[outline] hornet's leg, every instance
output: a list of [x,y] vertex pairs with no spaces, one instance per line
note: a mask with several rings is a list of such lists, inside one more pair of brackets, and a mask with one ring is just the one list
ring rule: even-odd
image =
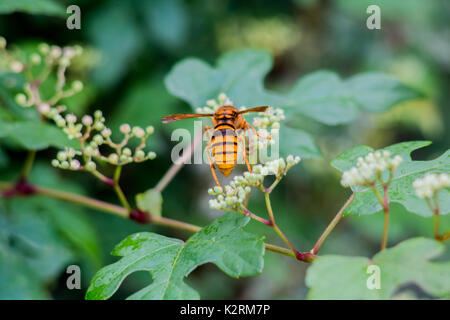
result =
[[206,150],[205,150],[207,154],[209,161],[212,174],[214,179],[216,183],[219,187],[224,188],[219,182],[214,169],[214,163],[211,157],[210,150],[212,146],[211,144],[211,140],[212,138],[209,132],[210,128],[211,129],[209,126],[205,126],[204,130],[208,136],[208,140],[209,142],[207,143]]
[[252,173],[252,169],[249,163],[247,156],[246,148],[245,137],[245,130],[243,135],[239,135],[239,139],[241,140],[242,144],[243,152],[243,156],[247,166],[249,172]]
[[247,122],[248,127],[250,127],[250,128],[254,133],[254,134],[260,138],[269,139],[273,138],[270,135],[266,137],[260,136],[255,128]]
[[207,154],[210,164],[211,171],[214,179],[217,185],[222,188],[224,189],[224,188],[219,182],[214,169],[214,164],[209,151],[211,149],[211,145],[209,142],[207,146],[206,145],[206,150]]

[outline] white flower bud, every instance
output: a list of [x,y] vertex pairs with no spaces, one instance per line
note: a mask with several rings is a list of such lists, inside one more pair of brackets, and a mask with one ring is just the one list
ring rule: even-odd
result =
[[131,149],[127,148],[125,148],[122,150],[122,154],[128,157],[132,155],[132,153]]
[[41,62],[41,56],[39,54],[35,53],[33,53],[30,58],[32,64],[35,65],[39,65]]
[[101,136],[103,135],[98,134],[93,137],[93,141],[98,145],[102,145],[104,141],[103,137]]
[[94,171],[96,170],[96,166],[95,162],[91,161],[90,160],[87,164],[86,162],[86,170],[90,171]]
[[57,168],[58,166],[59,168],[60,164],[58,160],[54,159],[51,161],[51,164],[52,166]]
[[89,157],[93,156],[94,152],[94,148],[90,145],[86,146],[86,147],[84,151],[85,155]]
[[22,93],[18,93],[15,97],[15,101],[21,106],[26,106],[27,104],[27,99],[26,95]]
[[49,53],[50,49],[48,44],[44,43],[40,43],[42,44],[39,44],[38,49],[41,53],[45,55]]
[[81,81],[77,80],[72,83],[72,89],[76,92],[80,92],[83,88],[83,83]]
[[152,160],[156,158],[156,153],[152,151],[147,154],[149,155],[147,155],[150,160]]
[[63,50],[63,56],[68,59],[72,59],[74,58],[76,54],[75,50],[71,47],[64,47]]
[[60,168],[64,169],[68,169],[70,166],[69,162],[67,161],[63,161],[62,163],[61,161]]
[[12,72],[17,73],[19,73],[23,71],[24,67],[22,63],[18,61],[12,61],[10,64],[10,68]]
[[154,127],[152,126],[147,126],[146,129],[146,133],[150,135],[152,135],[154,132]]
[[145,135],[145,130],[140,127],[133,127],[132,131],[134,135],[138,138],[143,138]]
[[104,129],[105,128],[105,124],[104,126],[103,122],[96,122],[94,126],[95,130],[100,131]]
[[50,47],[50,55],[53,59],[57,59],[61,56],[62,52],[61,48],[57,46],[54,46],[54,45]]
[[416,193],[419,198],[432,198],[442,189],[450,187],[450,178],[448,174],[444,173],[439,174],[433,173],[428,173],[421,178],[416,179],[413,183],[413,187],[415,188]]
[[73,114],[67,114],[66,117],[66,121],[69,123],[75,123],[77,121],[77,117]]
[[96,110],[94,113],[94,117],[97,119],[101,118],[103,115],[101,110]]
[[106,138],[110,137],[112,132],[111,131],[109,128],[106,128],[101,131],[101,135]]
[[82,117],[82,123],[86,126],[91,126],[93,122],[93,118],[90,115],[86,115]]
[[143,160],[145,157],[145,152],[141,150],[139,150],[135,152],[135,157],[139,160]]
[[70,158],[76,157],[75,156],[76,154],[75,149],[71,148],[68,148],[66,152],[67,156]]
[[108,157],[108,161],[112,164],[118,164],[119,158],[119,156],[115,153],[111,153]]
[[128,134],[131,130],[131,128],[129,124],[122,124],[120,127],[120,131],[124,134]]
[[50,112],[51,108],[50,104],[45,102],[41,103],[37,106],[37,108],[38,112],[44,115],[48,114]]
[[71,161],[70,164],[70,168],[73,170],[78,170],[80,167],[80,162],[77,160],[75,159]]
[[67,153],[63,151],[61,151],[57,153],[57,159],[62,162],[63,160],[64,162],[67,158]]

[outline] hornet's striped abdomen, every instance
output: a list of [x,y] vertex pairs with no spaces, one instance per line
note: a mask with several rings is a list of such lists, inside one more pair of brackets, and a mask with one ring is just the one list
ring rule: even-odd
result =
[[234,126],[228,123],[220,123],[216,125],[211,141],[212,145],[212,150],[214,161],[217,166],[225,176],[228,176],[235,166],[237,161],[237,156],[238,142],[237,137]]

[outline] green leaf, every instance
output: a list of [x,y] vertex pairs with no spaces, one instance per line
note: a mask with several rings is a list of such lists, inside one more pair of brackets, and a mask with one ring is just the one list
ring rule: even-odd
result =
[[147,26],[150,36],[152,42],[155,41],[164,47],[164,48],[174,50],[178,48],[188,40],[188,16],[183,2],[179,0],[157,0],[142,3],[142,9],[146,17],[145,22]]
[[401,83],[391,76],[379,73],[372,72],[360,74],[352,77],[346,80],[341,80],[336,73],[328,71],[317,71],[301,78],[287,96],[282,105],[293,109],[294,110],[287,109],[287,113],[305,115],[315,120],[328,125],[333,125],[349,123],[357,118],[360,109],[372,112],[379,112],[386,111],[400,102],[416,98],[421,95],[417,92]]
[[175,65],[165,80],[169,92],[189,103],[193,109],[203,106],[207,100],[216,98],[219,93],[223,92],[227,94],[236,106],[249,106],[266,105],[279,106],[286,109],[287,114],[295,114],[307,117],[328,125],[333,125],[349,123],[357,118],[360,109],[372,112],[384,111],[403,101],[414,98],[419,97],[418,93],[412,89],[402,84],[391,76],[374,72],[361,74],[345,80],[341,79],[336,73],[329,71],[320,71],[309,74],[299,79],[290,91],[286,94],[271,92],[264,88],[264,79],[272,66],[272,58],[269,53],[263,51],[246,49],[229,52],[220,57],[215,68],[198,59],[192,58],[185,59]]
[[281,106],[287,107],[287,113],[305,115],[317,121],[330,125],[334,125],[342,123],[347,123],[355,119],[358,114],[358,108],[351,96],[345,87],[345,83],[334,72],[326,71],[318,71],[303,77],[296,83],[291,91],[287,95]]
[[6,108],[0,108],[0,120],[6,120],[10,121],[15,120],[37,120],[40,118],[38,113],[35,108],[25,108],[17,104],[15,100],[15,96],[18,92],[23,91],[23,88],[26,82],[25,78],[22,74],[18,74],[10,72],[0,72],[0,104]]
[[2,122],[0,119],[0,138],[6,138],[18,144],[19,146],[29,150],[40,150],[45,149],[51,146],[59,148],[63,148],[67,146],[71,146],[77,149],[79,148],[78,144],[76,140],[69,140],[65,133],[55,126],[49,124],[36,121]]
[[116,1],[108,2],[101,6],[94,12],[87,17],[86,28],[88,35],[95,47],[101,50],[101,61],[98,66],[93,71],[93,78],[97,85],[103,88],[111,87],[117,83],[124,75],[133,62],[136,55],[142,46],[142,32],[136,22],[135,15],[128,1]]
[[397,80],[390,76],[374,72],[370,72],[354,76],[348,79],[346,85],[348,89],[352,94],[354,100],[359,107],[367,111],[374,112],[381,112],[387,110],[400,102],[420,97],[420,96],[417,92],[402,84]]
[[[350,257],[334,255],[320,256],[307,271],[306,283],[310,290],[308,294],[308,299],[389,299],[401,285],[414,283],[421,287],[425,292],[436,297],[444,297],[450,295],[450,262],[429,262],[444,252],[445,248],[443,244],[431,239],[419,238],[414,238],[405,241],[392,248],[383,251],[377,254],[371,259],[364,257]],[[372,265],[378,266],[380,273],[380,289],[369,289],[367,283],[370,277],[376,275],[368,267]]]
[[38,204],[38,200],[27,201],[17,198],[11,199],[3,199],[0,203],[0,218],[5,226],[4,231],[4,244],[17,255],[17,259],[21,259],[21,263],[27,265],[32,272],[33,276],[29,281],[34,282],[36,278],[42,283],[52,279],[73,259],[73,255],[66,242],[59,237],[57,232],[53,227],[45,213],[45,209]]
[[314,141],[310,134],[302,130],[298,129],[294,129],[284,126],[280,127],[279,141],[279,145],[280,155],[284,157],[290,154],[304,158],[322,158],[322,154],[319,148]]
[[136,197],[136,202],[139,209],[145,212],[151,213],[151,215],[160,216],[161,216],[162,210],[162,205],[163,199],[161,194],[158,190],[150,189],[145,192],[146,193],[137,194]]
[[39,279],[34,273],[32,268],[25,264],[21,256],[15,253],[15,251],[9,248],[2,243],[0,243],[0,286],[3,290],[0,290],[0,300],[21,300],[44,299],[50,298],[49,296],[42,287]]
[[[124,94],[124,98],[120,100],[117,107],[112,115],[110,127],[113,129],[113,136],[115,136],[114,132],[116,128],[118,129],[121,124],[126,123],[132,124],[136,126],[146,127],[150,125],[155,126],[155,132],[150,138],[151,150],[157,152],[166,152],[166,136],[163,136],[163,131],[172,132],[168,130],[170,127],[162,124],[161,119],[164,116],[179,111],[173,107],[177,105],[174,96],[168,95],[166,89],[159,79],[157,80],[143,81],[137,82],[131,86]],[[151,115],[151,118],[142,115]]]
[[137,233],[126,238],[113,250],[112,254],[122,257],[119,261],[103,268],[95,275],[86,294],[86,299],[106,299],[112,296],[126,277],[131,273],[142,270],[150,271],[153,277],[153,283],[132,295],[128,299],[198,299],[199,295],[196,291],[184,283],[183,279],[187,276],[198,266],[210,262],[216,264],[223,272],[232,277],[251,276],[261,273],[263,266],[264,243],[261,237],[245,232],[242,228],[249,222],[249,218],[230,211],[226,214],[189,238],[186,242],[152,233]]
[[206,63],[196,58],[188,58],[177,63],[166,77],[165,81],[167,89],[174,95],[188,102],[194,110],[198,107],[203,107],[207,100],[216,98],[222,92],[226,93],[236,106],[247,105],[247,106],[266,105],[275,105],[278,100],[275,95],[270,94],[265,91],[263,83],[263,79],[270,69],[272,65],[272,59],[269,53],[262,51],[246,49],[244,50],[232,51],[223,55],[218,61],[216,69]]
[[66,11],[62,5],[56,1],[50,0],[2,0],[0,3],[0,14],[7,14],[15,12],[22,12],[32,14],[40,14],[52,16],[58,16],[63,17],[66,15]]
[[[431,144],[427,141],[414,141],[395,144],[383,149],[391,151],[393,155],[402,155],[403,161],[396,170],[390,187],[388,191],[390,202],[397,203],[401,205],[409,212],[421,215],[426,217],[433,215],[424,200],[418,198],[412,185],[413,181],[418,178],[429,172],[438,173],[450,171],[450,152],[448,151],[437,158],[429,161],[413,161],[410,155],[412,151]],[[360,187],[355,189],[356,195],[352,203],[345,209],[344,214],[359,215],[376,213],[382,209],[372,190],[369,188]],[[342,172],[354,166],[359,156],[363,156],[374,150],[366,146],[357,146],[343,153],[330,162],[333,166]],[[448,214],[450,210],[450,192],[447,188],[439,192],[438,197],[441,210],[441,214]],[[378,185],[379,192],[382,192],[381,186]]]

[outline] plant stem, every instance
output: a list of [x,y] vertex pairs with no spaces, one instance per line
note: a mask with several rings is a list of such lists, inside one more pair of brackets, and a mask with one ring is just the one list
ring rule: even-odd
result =
[[267,209],[270,219],[271,225],[280,237],[291,249],[294,255],[297,257],[299,256],[299,251],[297,251],[290,241],[287,238],[278,226],[277,226],[271,205],[270,199],[269,192],[265,191],[264,194],[265,201]]
[[35,158],[36,154],[36,150],[30,150],[25,161],[24,166],[22,170],[21,177],[24,179],[28,178],[29,175],[31,171]]
[[271,251],[279,253],[293,258],[296,258],[296,255],[290,249],[284,248],[270,244],[267,244],[266,242],[265,247],[266,249]]
[[64,200],[95,209],[97,209],[116,215],[126,218],[128,218],[128,213],[127,209],[117,205],[108,203],[103,201],[76,194],[58,190],[43,187],[39,186],[35,186],[36,193],[42,195],[57,199]]
[[114,185],[114,181],[110,178],[107,177],[99,172],[100,171],[95,170],[90,172],[101,181],[109,185]]
[[[126,208],[99,200],[76,194],[33,185],[35,191],[35,195],[41,195],[56,199],[63,200],[81,205],[87,207],[116,215],[128,219],[129,215],[129,212]],[[193,232],[197,232],[202,229],[200,226],[194,225],[180,221],[168,218],[156,216],[151,216],[151,222],[157,225]],[[274,245],[265,243],[265,249],[295,258],[295,255],[288,249]],[[7,190],[14,187],[14,183],[8,182],[0,182],[0,190]],[[306,259],[305,262],[309,262]]]
[[254,214],[246,208],[244,206],[244,215],[246,215],[253,219],[262,223],[268,226],[272,226],[272,222],[265,219],[255,214]]
[[434,210],[432,210],[434,214],[434,236],[436,240],[442,240],[442,236],[439,235],[439,229],[440,211],[437,195],[435,195],[434,200],[435,203]]
[[118,165],[116,168],[114,176],[114,182],[113,186],[118,196],[120,201],[125,208],[130,212],[132,209],[125,196],[121,188],[120,187],[119,182],[122,166]]
[[371,187],[376,197],[382,206],[384,206],[384,201],[381,195],[376,187],[376,184],[375,183],[371,185]]
[[434,238],[438,240],[440,239],[439,230],[439,215],[440,214],[436,213],[434,215]]
[[190,158],[195,150],[202,141],[204,136],[200,133],[194,137],[194,140],[187,150],[183,154],[178,160],[177,162],[173,163],[169,170],[167,171],[157,184],[154,189],[160,192],[166,187],[184,165],[186,161]]
[[347,200],[346,202],[341,208],[333,219],[319,238],[311,251],[312,254],[317,254],[322,244],[327,237],[335,227],[341,219],[344,211],[351,203],[353,200],[355,196],[354,192]]
[[384,219],[383,232],[381,246],[381,251],[383,251],[386,247],[388,235],[389,221],[389,213],[390,207],[389,209],[388,189],[389,185],[385,185],[383,188],[384,196],[383,203],[382,203],[384,215]]

